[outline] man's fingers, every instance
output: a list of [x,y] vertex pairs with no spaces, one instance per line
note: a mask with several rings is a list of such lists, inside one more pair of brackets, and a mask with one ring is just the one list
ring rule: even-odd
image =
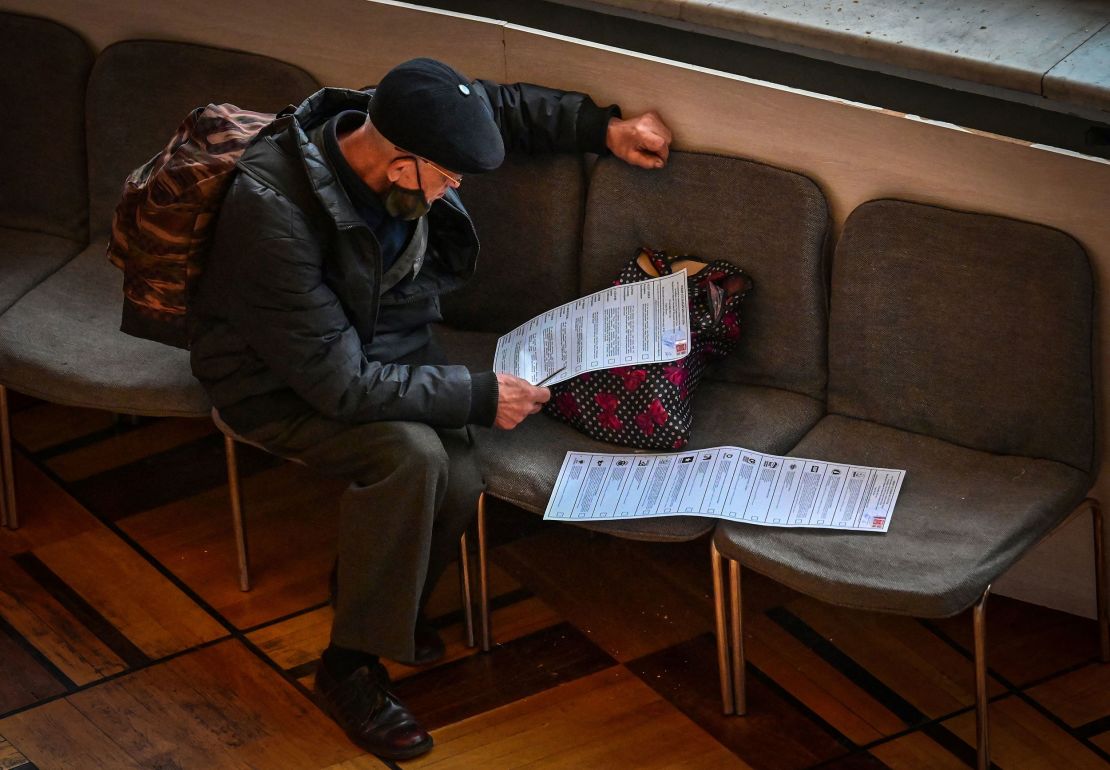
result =
[[643,136],[642,145],[648,150],[657,154],[666,149],[667,144],[665,140],[659,133],[653,132],[648,132]]
[[654,150],[645,146],[640,146],[635,152],[632,161],[645,168],[660,168],[665,165],[668,154],[666,146],[658,150]]
[[669,143],[664,138],[657,134],[652,134],[645,138],[644,147],[646,149],[665,163],[669,156]]
[[655,130],[663,137],[667,144],[670,144],[673,140],[673,134],[669,128],[660,120],[656,118],[655,123]]
[[546,387],[539,387],[536,389],[540,392],[537,395],[536,402],[539,404],[545,403],[550,400],[551,396],[551,392],[550,388]]
[[609,123],[606,140],[607,145],[614,155],[630,164],[647,169],[658,169],[665,165],[669,157],[669,147],[672,140],[672,133],[656,112],[649,111],[641,115],[627,120],[613,119]]

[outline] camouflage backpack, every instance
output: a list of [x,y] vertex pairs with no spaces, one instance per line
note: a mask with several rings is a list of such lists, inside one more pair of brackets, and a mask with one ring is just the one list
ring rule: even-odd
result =
[[126,178],[122,197],[115,211],[107,254],[111,262],[124,271],[124,299],[121,330],[132,335],[187,349],[189,341],[188,318],[189,302],[197,287],[215,230],[216,216],[231,183],[238,158],[256,137],[280,127],[275,115],[244,110],[229,104],[211,105],[193,110],[165,148]]

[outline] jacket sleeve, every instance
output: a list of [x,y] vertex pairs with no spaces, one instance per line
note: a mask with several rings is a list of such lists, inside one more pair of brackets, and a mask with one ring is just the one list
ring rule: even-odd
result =
[[605,139],[609,118],[620,117],[620,109],[615,104],[601,109],[584,93],[562,91],[525,83],[502,85],[491,81],[477,80],[473,84],[479,94],[483,94],[492,111],[494,119],[500,129],[507,152],[522,152],[528,154],[563,152],[589,152],[608,155]]
[[472,377],[465,366],[406,365],[368,360],[362,350],[362,342],[335,293],[325,284],[323,246],[311,237],[302,213],[283,197],[240,176],[226,198],[212,251],[223,261],[222,305],[227,318],[266,365],[304,400],[324,415],[350,422],[390,420],[417,421],[444,427],[462,427],[471,413]]

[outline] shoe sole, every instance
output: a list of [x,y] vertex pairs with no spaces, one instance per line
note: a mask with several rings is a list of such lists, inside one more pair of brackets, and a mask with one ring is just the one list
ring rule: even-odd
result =
[[[414,758],[430,751],[434,745],[434,738],[430,734],[427,741],[408,748],[395,750],[384,750],[370,746],[362,741],[361,737],[344,730],[345,734],[351,742],[363,750],[380,758],[392,760],[402,760]],[[319,691],[314,690],[313,695],[316,703],[332,721],[342,728],[339,720],[327,701]]]
[[380,758],[392,760],[402,760],[411,759],[424,754],[431,750],[434,745],[434,741],[430,735],[427,742],[406,749],[394,751],[385,751],[377,750],[365,744],[355,736],[346,733],[349,740],[361,749]]

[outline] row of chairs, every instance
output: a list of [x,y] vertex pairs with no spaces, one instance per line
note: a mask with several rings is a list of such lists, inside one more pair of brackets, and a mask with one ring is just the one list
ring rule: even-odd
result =
[[[525,299],[547,307],[606,284],[614,272],[598,254],[630,254],[635,246],[681,243],[681,232],[698,232],[694,248],[710,258],[741,242],[738,259],[757,279],[745,349],[702,386],[695,400],[696,447],[741,442],[757,450],[908,469],[892,532],[882,537],[766,529],[687,518],[593,526],[620,537],[685,541],[713,532],[711,551],[722,705],[726,714],[746,712],[740,572],[744,566],[832,604],[940,618],[973,606],[980,764],[988,761],[984,609],[992,580],[1083,503],[1094,515],[1101,655],[1110,659],[1099,503],[1084,498],[1097,464],[1094,454],[1090,267],[1082,248],[1063,233],[1038,225],[897,201],[872,201],[850,215],[826,271],[824,199],[817,193],[811,218],[793,222],[779,209],[775,229],[750,214],[773,192],[769,167],[734,159],[675,152],[668,169],[653,176],[603,160],[588,180],[567,160],[523,164],[469,183],[464,193],[484,237],[478,288],[444,304],[452,328],[441,329],[447,350],[486,366],[498,331],[511,327],[496,308],[524,312]],[[224,435],[240,588],[249,590],[248,554],[234,434],[220,422],[189,370],[187,353],[119,333],[120,276],[104,257],[105,239],[122,178],[157,149],[189,110],[214,98],[273,111],[318,87],[306,72],[264,57],[179,43],[127,40],[93,56],[78,35],[52,22],[0,13],[0,67],[27,75],[15,79],[17,104],[43,104],[21,119],[43,121],[3,135],[0,151],[15,164],[0,199],[0,474],[3,524],[18,527],[7,387],[55,403],[133,414],[213,419]],[[595,447],[563,425],[533,417],[516,431],[486,435],[488,495],[541,511],[564,450]],[[520,267],[522,217],[546,216],[566,271],[541,282]],[[491,646],[484,494],[478,502],[478,643]],[[468,549],[463,538],[460,564],[470,644],[474,644]],[[801,272],[781,244],[801,230],[812,258]],[[568,225],[535,201],[537,176],[567,217],[586,220]],[[799,305],[796,282],[805,282],[806,301]]]
[[[532,160],[468,182],[466,200],[483,234],[483,257],[473,287],[457,298],[444,297],[448,326],[439,331],[451,358],[488,366],[499,333],[550,307],[606,286],[641,245],[735,261],[753,276],[755,288],[741,309],[742,344],[729,358],[712,366],[693,399],[694,433],[689,449],[736,444],[755,451],[908,471],[889,531],[884,535],[763,527],[691,517],[582,522],[583,527],[637,540],[687,541],[710,535],[722,708],[726,714],[746,713],[740,576],[746,568],[833,605],[926,618],[950,617],[972,607],[979,763],[989,766],[985,607],[993,582],[1074,513],[1092,514],[1100,658],[1110,660],[1103,526],[1098,500],[1086,497],[1097,472],[1092,345],[1094,283],[1085,249],[1066,233],[1034,223],[900,200],[874,200],[857,206],[832,244],[825,199],[819,187],[801,175],[743,159],[676,151],[663,171],[644,172],[607,157],[581,182],[572,162]],[[536,513],[543,512],[566,450],[603,453],[617,450],[550,419],[530,419],[511,432],[490,432],[482,438],[487,494]],[[582,210],[581,247],[559,212]],[[560,265],[559,248],[574,242],[572,261]],[[544,253],[521,263],[532,243],[545,243]],[[474,330],[483,311],[492,330]],[[520,199],[539,213],[520,213]]]
[[[19,527],[7,388],[50,402],[132,415],[209,418],[211,407],[199,383],[191,375],[188,352],[123,334],[119,329],[122,276],[106,259],[105,250],[112,213],[127,174],[161,147],[190,109],[218,98],[274,111],[318,88],[318,82],[302,69],[264,57],[188,44],[131,40],[110,46],[95,57],[85,41],[70,29],[49,20],[0,13],[0,68],[23,76],[6,80],[17,92],[6,95],[27,106],[17,119],[28,124],[3,135],[0,152],[15,165],[0,195],[0,406],[4,525]],[[241,589],[250,585],[234,440],[226,442]]]

